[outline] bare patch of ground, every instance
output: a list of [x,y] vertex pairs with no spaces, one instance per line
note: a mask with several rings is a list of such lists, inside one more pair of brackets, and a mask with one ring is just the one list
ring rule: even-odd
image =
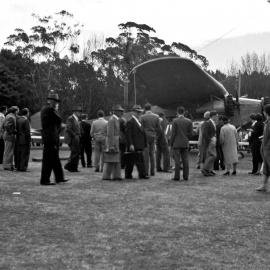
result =
[[[25,173],[0,171],[0,269],[32,270],[69,269],[154,269],[269,269],[270,261],[270,193],[260,194],[254,191],[261,181],[261,177],[252,177],[247,174],[251,165],[250,157],[241,160],[238,176],[224,177],[221,170],[216,177],[204,178],[195,167],[192,155],[190,179],[188,182],[172,182],[170,174],[158,173],[149,180],[126,180],[122,182],[101,181],[101,174],[94,173],[94,168],[80,168],[80,172],[75,174],[65,173],[70,180],[67,184],[52,186],[39,186],[41,163],[31,162],[29,167],[30,171]],[[32,155],[41,157],[41,151],[35,150]],[[61,156],[66,156],[68,152],[62,152]]]

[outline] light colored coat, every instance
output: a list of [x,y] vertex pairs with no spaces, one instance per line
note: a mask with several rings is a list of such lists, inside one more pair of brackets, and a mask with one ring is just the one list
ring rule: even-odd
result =
[[107,128],[106,145],[107,150],[112,150],[115,152],[120,152],[119,147],[120,129],[120,122],[118,117],[113,114],[110,118],[108,122]]
[[96,141],[101,141],[105,140],[106,135],[107,131],[107,127],[108,121],[106,120],[102,117],[99,118],[93,121],[92,126],[91,124],[91,129],[90,134],[92,138]]
[[220,144],[221,144],[224,156],[225,164],[233,164],[238,162],[238,154],[237,150],[238,144],[238,136],[236,128],[232,125],[228,123],[228,124],[223,125],[220,131]]

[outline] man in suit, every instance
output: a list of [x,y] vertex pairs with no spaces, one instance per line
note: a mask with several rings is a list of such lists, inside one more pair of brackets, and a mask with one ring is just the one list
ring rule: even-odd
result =
[[257,191],[262,192],[267,192],[268,188],[268,183],[270,175],[270,104],[268,104],[264,106],[264,112],[266,119],[265,123],[264,128],[262,143],[261,149],[262,153],[263,161],[263,182],[262,186],[256,189]]
[[[120,144],[119,138],[120,140],[120,117],[122,116],[124,109],[119,105],[115,105],[112,109],[112,114],[110,118],[109,119],[107,127],[106,146],[104,154],[104,167],[102,180],[122,180],[121,174],[120,151],[119,142]],[[106,155],[109,155],[112,160],[106,160]]]
[[216,150],[217,156],[214,163],[214,170],[219,170],[220,167],[223,171],[225,168],[224,161],[224,157],[221,143],[220,142],[220,133],[221,129],[223,126],[224,125],[223,116],[219,116],[218,118],[218,122],[216,126],[216,139],[217,137],[216,146]]
[[139,119],[142,112],[143,111],[140,105],[134,105],[132,109],[132,115],[131,119],[127,123],[127,128],[126,132],[127,136],[127,145],[128,153],[126,154],[125,167],[125,179],[132,179],[132,173],[134,165],[136,165],[140,179],[146,179],[150,178],[146,174],[146,172],[143,151],[147,147],[147,143],[146,134],[141,123]]
[[15,164],[17,171],[26,171],[28,167],[28,163],[29,159],[30,151],[31,140],[30,125],[28,118],[29,118],[29,108],[25,108],[21,110],[20,115],[17,119],[16,125],[17,127],[16,143]]
[[5,147],[3,158],[3,166],[4,170],[8,170],[13,171],[14,169],[14,162],[13,164],[14,157],[15,143],[17,131],[16,128],[16,116],[18,111],[18,107],[16,106],[12,106],[12,107],[8,109],[7,115],[4,122],[3,126],[4,130],[3,139],[4,139]]
[[91,124],[86,121],[87,117],[86,113],[81,115],[80,130],[80,154],[82,167],[85,167],[86,165],[85,160],[85,156],[84,156],[86,153],[87,162],[87,166],[88,168],[92,167],[92,139],[90,133],[91,128]]
[[150,172],[151,176],[155,176],[155,147],[156,139],[162,131],[161,130],[159,116],[151,111],[151,104],[147,103],[144,107],[145,111],[144,115],[141,116],[141,120],[142,126],[144,129],[146,133],[147,139],[147,149],[146,147],[144,153],[146,172],[148,176],[149,174],[149,161],[150,163]]
[[193,128],[191,120],[185,117],[184,116],[185,109],[182,106],[177,108],[178,117],[177,118],[173,120],[172,127],[171,146],[173,149],[173,154],[175,162],[175,171],[174,175],[173,180],[178,181],[180,180],[180,160],[182,160],[183,166],[183,178],[186,182],[187,181],[189,176],[189,163],[188,156],[189,144],[189,140],[192,136],[193,132]]
[[72,110],[73,114],[69,116],[66,122],[65,137],[65,141],[68,145],[70,148],[70,156],[68,161],[65,165],[64,168],[70,172],[78,172],[78,166],[80,154],[80,129],[79,120],[82,110],[81,106],[73,106]]
[[100,109],[97,114],[98,118],[92,122],[90,134],[93,139],[94,143],[94,160],[95,172],[97,172],[102,171],[103,167],[103,153],[105,148],[105,144],[107,131],[107,126],[108,122],[104,117],[104,112]]
[[5,145],[3,137],[4,129],[3,131],[3,126],[5,119],[5,115],[7,111],[7,110],[6,106],[1,106],[0,109],[0,164],[4,163],[3,162],[4,147]]
[[[161,131],[157,137],[156,146],[157,146],[156,157],[156,163],[157,171],[161,172],[161,171],[165,172],[169,172],[170,168],[170,156],[169,151],[168,140],[165,133],[167,129],[169,123],[165,116],[163,112],[159,114],[160,120]],[[161,168],[161,160],[163,160],[163,168]]]
[[216,174],[213,172],[213,168],[216,157],[216,124],[218,117],[218,115],[216,111],[211,111],[210,114],[210,119],[207,121],[205,123],[202,130],[202,147],[204,152],[205,150],[205,158],[202,170],[201,171],[204,176],[213,176]]
[[62,120],[58,113],[59,97],[52,89],[48,96],[47,100],[47,104],[42,108],[41,113],[42,138],[43,146],[43,153],[41,174],[40,183],[42,185],[55,185],[50,180],[51,173],[53,170],[55,177],[55,183],[62,183],[69,181],[66,179],[64,179],[64,175],[61,163],[59,157],[59,147],[60,141],[59,137],[61,129]]

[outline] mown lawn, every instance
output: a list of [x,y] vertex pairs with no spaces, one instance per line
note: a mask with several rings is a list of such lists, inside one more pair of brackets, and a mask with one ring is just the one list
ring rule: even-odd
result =
[[[128,180],[121,182],[101,181],[101,174],[95,174],[92,169],[83,169],[77,174],[66,173],[66,177],[73,179],[66,184],[48,187],[39,185],[40,163],[34,162],[30,164],[30,172],[23,173],[0,171],[0,269],[32,270],[47,269],[151,269],[155,270],[164,269],[270,269],[270,193],[260,194],[254,191],[261,181],[261,177],[252,177],[247,174],[250,156],[241,161],[239,174],[235,177],[218,176],[209,178],[202,177],[199,171],[194,168],[194,158],[191,158],[191,173],[189,182],[173,182],[170,175],[160,173],[148,180]],[[34,155],[40,155],[39,151],[34,151]],[[224,172],[218,172],[219,176]]]

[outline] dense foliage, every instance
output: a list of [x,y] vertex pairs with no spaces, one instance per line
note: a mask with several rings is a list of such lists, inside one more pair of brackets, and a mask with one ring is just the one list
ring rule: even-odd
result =
[[[0,53],[0,105],[17,105],[21,107],[29,107],[32,113],[40,110],[45,101],[50,89],[54,89],[61,96],[61,113],[66,117],[71,111],[72,105],[77,104],[82,105],[85,112],[91,117],[95,117],[97,110],[103,108],[107,113],[114,103],[123,103],[124,91],[124,81],[134,66],[147,60],[165,56],[177,56],[188,57],[206,70],[208,66],[208,60],[186,45],[179,42],[168,44],[163,40],[155,36],[155,29],[145,24],[138,24],[134,22],[119,23],[119,36],[106,38],[100,47],[80,49],[77,40],[81,32],[82,25],[75,21],[72,14],[64,10],[51,16],[43,17],[33,14],[38,23],[31,28],[30,34],[20,28],[15,29],[15,33],[10,35]],[[268,95],[270,82],[269,75],[270,68],[262,57],[248,56],[243,57],[240,69],[242,73],[242,93],[255,98]],[[219,71],[209,73],[222,82],[229,92],[235,94],[238,84],[238,67],[233,67],[237,72],[229,72],[225,74]]]

